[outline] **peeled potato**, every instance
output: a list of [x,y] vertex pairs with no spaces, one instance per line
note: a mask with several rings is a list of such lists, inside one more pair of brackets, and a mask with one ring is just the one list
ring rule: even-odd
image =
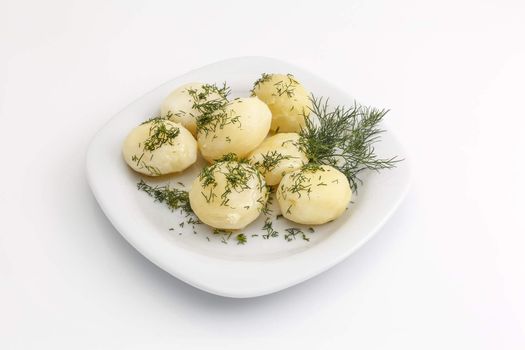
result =
[[183,85],[171,92],[164,100],[161,105],[161,116],[182,124],[186,128],[195,136],[196,134],[196,119],[203,113],[194,107],[196,102],[201,103],[212,101],[220,101],[225,99],[224,93],[221,95],[218,88],[213,85],[198,83],[194,82]]
[[226,161],[215,163],[205,168],[193,183],[189,195],[190,204],[192,209],[201,221],[214,228],[231,230],[244,228],[258,217],[267,200],[267,189],[263,178],[257,170],[247,163],[240,163],[236,161]]
[[125,139],[122,150],[124,158],[127,164],[134,170],[145,175],[156,176],[182,171],[194,163],[197,158],[197,142],[189,131],[181,125],[168,120],[158,119],[140,125],[132,130]]
[[210,116],[208,122],[203,124],[198,131],[197,139],[199,147],[204,158],[210,162],[218,159],[227,154],[231,153],[235,154],[238,158],[243,158],[258,146],[264,139],[269,132],[271,121],[271,113],[267,106],[260,100],[254,96],[250,98],[239,98],[234,100],[227,104],[225,108],[218,110]]
[[309,93],[291,74],[263,74],[262,78],[255,83],[252,93],[268,105],[272,113],[272,119],[271,130],[279,132],[299,132],[305,124],[305,115],[309,115],[311,104]]
[[259,170],[264,177],[267,184],[271,186],[279,184],[284,174],[300,168],[309,161],[306,156],[299,148],[299,134],[295,133],[278,133],[264,140],[262,144],[251,153],[248,158],[250,162]]
[[286,174],[279,185],[276,195],[277,200],[282,211],[283,216],[292,221],[302,224],[314,225],[326,223],[339,217],[346,209],[352,197],[352,192],[348,181],[344,174],[338,170],[330,166],[325,165],[321,166],[311,166],[307,165],[306,167]]

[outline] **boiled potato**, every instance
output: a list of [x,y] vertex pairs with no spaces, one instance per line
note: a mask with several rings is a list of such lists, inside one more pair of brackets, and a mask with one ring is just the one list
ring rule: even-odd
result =
[[257,218],[266,203],[268,194],[264,180],[261,174],[249,164],[235,161],[221,161],[204,168],[200,175],[193,182],[189,195],[191,207],[200,220],[210,226],[220,229],[242,229]]
[[262,144],[251,153],[248,158],[251,164],[253,164],[263,175],[267,184],[271,186],[276,185],[280,182],[284,174],[302,167],[308,160],[306,156],[299,147],[299,134],[295,133],[279,133],[265,139]]
[[199,83],[194,82],[183,85],[171,92],[164,100],[161,105],[161,116],[182,124],[186,128],[195,136],[197,127],[196,119],[202,115],[202,111],[197,106],[206,103],[212,103],[219,104],[226,100],[227,91],[226,88],[219,88],[215,85]]
[[309,96],[309,92],[290,74],[263,74],[261,78],[255,83],[252,91],[252,95],[256,96],[268,105],[272,113],[272,119],[271,130],[278,132],[299,132],[305,124],[304,116],[310,113],[311,102]]
[[209,115],[209,119],[199,128],[197,138],[199,147],[204,158],[210,162],[218,159],[227,154],[234,153],[238,158],[243,158],[258,146],[262,142],[269,132],[271,121],[271,113],[269,109],[262,101],[255,97],[249,98],[239,98],[232,101],[223,108],[218,110],[214,113]]
[[132,130],[125,139],[122,150],[124,158],[127,164],[134,170],[145,175],[156,176],[182,171],[194,163],[197,158],[197,142],[189,131],[180,124],[167,120],[157,118],[140,125]]
[[302,224],[314,225],[326,223],[339,217],[346,209],[352,197],[352,192],[348,181],[344,174],[338,170],[330,166],[325,165],[319,166],[307,165],[301,169],[296,170],[285,175],[279,184],[276,195],[283,216],[292,221]]

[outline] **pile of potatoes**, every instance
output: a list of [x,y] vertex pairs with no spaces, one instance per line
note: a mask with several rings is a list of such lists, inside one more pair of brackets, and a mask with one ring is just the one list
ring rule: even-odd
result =
[[277,201],[284,217],[297,223],[312,225],[322,224],[335,219],[343,213],[351,199],[352,193],[347,178],[334,167],[308,164],[308,158],[300,146],[300,133],[310,112],[311,104],[309,92],[290,74],[264,74],[254,84],[251,96],[229,99],[226,90],[210,84],[191,83],[181,86],[169,94],[160,106],[161,115],[138,126],[129,133],[123,144],[123,155],[126,163],[135,171],[150,177],[182,172],[197,161],[198,151],[209,164],[194,181],[189,192],[189,198],[192,209],[201,221],[215,228],[232,230],[244,228],[258,217],[265,206],[271,188],[275,189]]

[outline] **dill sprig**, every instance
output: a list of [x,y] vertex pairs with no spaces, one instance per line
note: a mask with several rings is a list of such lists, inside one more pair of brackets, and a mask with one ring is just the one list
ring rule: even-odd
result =
[[385,131],[380,128],[380,123],[388,111],[354,104],[352,107],[338,106],[334,108],[329,108],[327,99],[312,97],[311,113],[305,117],[305,126],[300,132],[300,146],[307,156],[311,164],[319,164],[330,165],[344,173],[348,180],[353,191],[363,182],[358,175],[365,170],[379,170],[392,168],[401,160],[396,156],[389,158],[379,158],[375,153],[374,144],[380,140],[380,135]]
[[[141,179],[137,184],[137,189],[143,191],[153,198],[156,202],[164,203],[172,210],[180,209],[188,215],[193,214],[189,199],[189,192],[175,188],[170,187],[169,185],[161,186],[152,186],[146,183]],[[201,223],[196,220],[192,220],[191,223]]]

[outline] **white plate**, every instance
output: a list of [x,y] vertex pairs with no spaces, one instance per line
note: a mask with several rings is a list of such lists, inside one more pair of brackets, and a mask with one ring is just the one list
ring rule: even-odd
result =
[[[331,223],[315,228],[315,234],[305,230],[310,238],[309,242],[299,238],[290,242],[283,239],[285,227],[300,227],[282,218],[273,224],[280,233],[279,238],[262,239],[262,217],[243,231],[249,239],[245,245],[237,245],[233,237],[225,244],[204,225],[196,225],[194,235],[192,225],[178,226],[184,219],[179,212],[171,212],[162,204],[156,203],[144,193],[137,190],[136,185],[141,177],[127,167],[121,156],[121,145],[128,132],[145,119],[158,114],[161,101],[172,90],[182,84],[195,81],[213,83],[229,82],[234,96],[248,95],[254,81],[264,72],[292,73],[315,95],[329,97],[333,103],[350,105],[354,100],[348,94],[308,71],[278,60],[260,57],[241,57],[214,63],[181,76],[155,89],[126,107],[98,132],[89,147],[87,155],[87,171],[89,183],[100,206],[111,222],[127,241],[151,261],[174,276],[197,288],[219,295],[238,298],[260,296],[281,290],[313,277],[340,262],[354,252],[375,234],[396,209],[406,194],[409,184],[409,166],[406,160],[400,163],[396,169],[367,174],[366,180],[348,211],[340,218]],[[389,129],[375,149],[383,156],[398,155],[405,158],[405,152]],[[197,164],[178,177],[145,180],[150,183],[162,183],[169,182],[175,186],[179,181],[189,186],[203,164]]]

